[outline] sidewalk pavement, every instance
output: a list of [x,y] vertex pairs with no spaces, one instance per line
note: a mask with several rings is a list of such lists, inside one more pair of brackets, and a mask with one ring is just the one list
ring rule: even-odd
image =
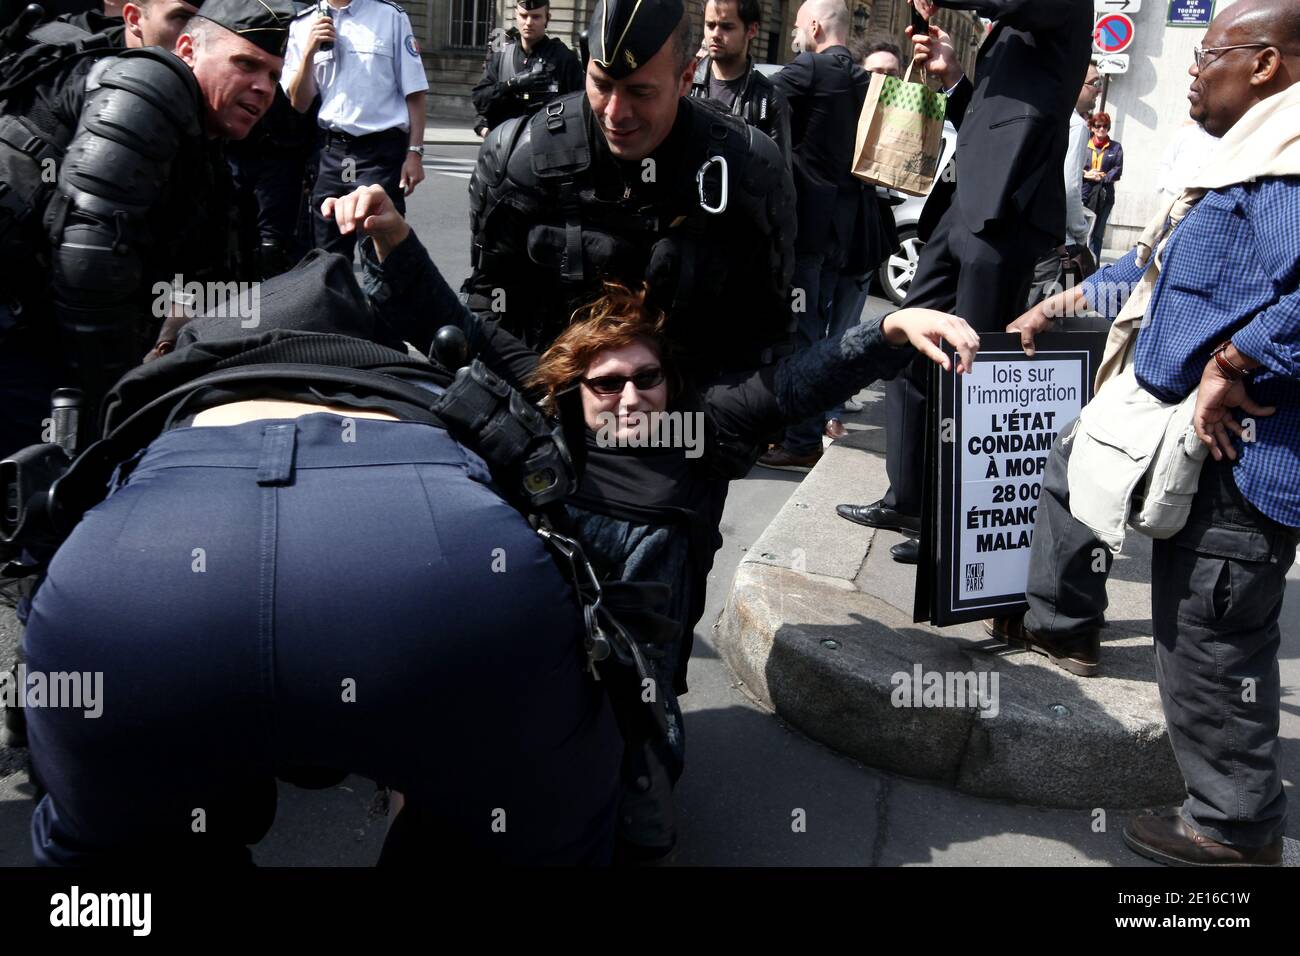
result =
[[458,125],[455,120],[448,118],[431,118],[424,132],[424,142],[426,146],[464,145],[479,146],[483,140],[470,127],[470,122]]
[[[1035,653],[1013,650],[988,638],[978,623],[943,630],[912,622],[915,568],[894,563],[887,550],[902,536],[849,523],[835,514],[835,504],[873,502],[887,489],[883,455],[884,395],[873,389],[863,416],[866,424],[832,446],[739,565],[714,641],[749,693],[802,733],[872,767],[950,786],[967,793],[1048,807],[1129,809],[1178,802],[1182,795],[1181,778],[1166,738],[1151,656],[1149,541],[1133,534],[1112,571],[1100,678],[1076,678]],[[963,706],[901,707],[894,704],[901,674],[911,679],[916,667],[945,676],[972,673],[989,685],[999,677],[995,713],[970,700]],[[1293,670],[1300,642],[1293,628],[1283,639],[1283,670]],[[1297,727],[1284,717],[1285,746],[1294,747]]]

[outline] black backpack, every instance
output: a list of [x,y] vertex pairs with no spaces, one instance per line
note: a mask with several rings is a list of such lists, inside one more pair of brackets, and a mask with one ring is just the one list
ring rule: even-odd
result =
[[77,62],[121,53],[118,37],[113,33],[92,33],[61,19],[32,25],[35,14],[27,12],[0,34],[0,264],[0,291],[21,303],[25,285],[40,281],[45,273],[45,244],[40,217],[56,186],[58,165],[76,128],[67,126],[54,107],[66,70]]

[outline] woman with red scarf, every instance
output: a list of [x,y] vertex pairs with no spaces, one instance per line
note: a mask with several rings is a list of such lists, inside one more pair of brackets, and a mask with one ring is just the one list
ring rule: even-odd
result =
[[1104,231],[1114,204],[1114,183],[1121,177],[1123,168],[1123,151],[1120,143],[1109,138],[1111,119],[1106,112],[1097,112],[1090,118],[1089,125],[1093,135],[1089,139],[1083,171],[1082,199],[1085,206],[1097,213],[1089,244],[1095,259],[1100,262]]

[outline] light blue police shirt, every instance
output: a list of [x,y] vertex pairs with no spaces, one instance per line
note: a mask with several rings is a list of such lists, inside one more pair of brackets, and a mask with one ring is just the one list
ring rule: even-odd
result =
[[[406,96],[429,88],[419,49],[407,13],[389,0],[353,0],[346,6],[332,9],[337,40],[332,51],[317,51],[313,61],[316,82],[322,96],[318,122],[321,127],[359,136],[398,128],[410,130]],[[281,82],[288,93],[290,79],[296,76],[303,59],[308,33],[318,14],[313,9],[292,21]]]

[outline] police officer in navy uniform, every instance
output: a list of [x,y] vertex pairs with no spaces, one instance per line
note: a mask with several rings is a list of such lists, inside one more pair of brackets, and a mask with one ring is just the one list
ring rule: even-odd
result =
[[508,119],[533,113],[558,96],[581,89],[583,84],[582,71],[575,55],[561,40],[546,35],[545,30],[551,18],[549,0],[517,0],[515,10],[518,38],[507,42],[489,56],[481,79],[471,92],[472,101],[480,114],[475,123],[475,130],[482,136]]
[[405,210],[405,199],[424,178],[423,161],[427,81],[420,52],[407,14],[399,5],[388,0],[332,0],[301,14],[292,24],[282,83],[295,109],[306,113],[320,94],[317,123],[321,131],[318,173],[311,198],[315,246],[351,257],[355,248],[355,236],[342,234],[319,214],[325,199],[342,197],[362,185],[381,184],[399,210]]
[[[248,328],[237,316],[203,316],[178,331],[175,350],[126,374],[114,389],[104,440],[63,479],[89,465],[98,502],[70,531],[33,598],[25,646],[31,673],[87,672],[103,675],[100,714],[69,707],[32,708],[29,717],[33,761],[47,789],[32,819],[32,850],[38,865],[244,865],[276,814],[276,777],[319,787],[354,771],[401,792],[407,800],[387,836],[381,863],[601,864],[611,860],[621,744],[605,686],[586,671],[584,615],[571,586],[517,501],[537,484],[500,467],[501,436],[527,434],[529,452],[547,435],[509,402],[475,391],[467,404],[482,430],[467,429],[450,375],[407,351],[404,340],[427,346],[438,326],[464,308],[453,299],[412,326],[389,329],[370,311],[346,259],[314,250],[294,269],[265,283],[260,325]],[[102,468],[130,459],[110,480]]]
[[757,70],[748,50],[761,25],[761,6],[758,0],[707,0],[704,7],[704,47],[710,52],[699,59],[692,83],[691,96],[712,99],[733,115],[739,116],[772,138],[781,149],[788,163],[790,159],[790,107],[771,81]]

